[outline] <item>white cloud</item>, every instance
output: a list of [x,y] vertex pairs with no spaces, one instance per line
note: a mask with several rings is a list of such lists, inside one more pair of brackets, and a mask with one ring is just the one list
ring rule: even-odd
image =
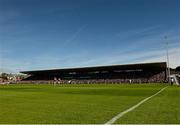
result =
[[[28,60],[19,60],[7,59],[3,58],[1,61],[1,65],[0,70],[6,71],[17,72],[24,70],[30,70],[47,69],[64,68],[77,67],[105,65],[120,64],[124,64],[143,63],[158,62],[162,62],[166,61],[166,52],[165,48],[160,50],[154,50],[142,51],[126,52],[128,53],[123,52],[114,54],[114,55],[110,53],[109,55],[90,57],[86,57],[86,55],[80,54],[73,54],[66,57],[61,58],[56,56],[50,55],[40,56],[34,57]],[[169,51],[170,63],[170,67],[174,68],[180,65],[180,47],[176,46],[178,47],[170,48]]]
[[[142,63],[149,62],[147,63],[154,62],[165,62],[166,60],[166,50],[152,50],[154,51],[139,52],[123,53],[124,54],[119,53],[118,55],[108,55],[101,57],[92,58],[88,60],[82,61],[81,61],[80,65],[87,66],[92,65],[90,66],[104,65],[119,64],[136,63]],[[180,65],[180,47],[176,48],[173,48],[169,50],[170,63],[170,67],[175,68],[175,67]]]
[[65,45],[68,45],[69,44],[76,39],[79,34],[80,36],[80,34],[87,26],[88,25],[84,25],[82,26],[69,38],[65,41]]
[[[38,55],[38,56],[26,59],[19,59],[21,60],[15,59],[11,59],[6,57],[0,58],[0,70],[2,69],[4,70],[17,72],[21,70],[35,70],[42,69],[57,68],[72,67],[93,66],[102,65],[121,64],[136,63],[153,62],[157,62],[166,61],[166,57],[165,42],[163,39],[164,34],[163,33],[161,34],[157,34],[151,35],[144,37],[137,37],[137,39],[133,39],[133,42],[128,45],[129,46],[125,45],[125,49],[121,45],[120,49],[124,49],[107,53],[106,51],[104,55],[91,55],[91,52],[85,53],[72,53],[66,54],[66,57],[61,54],[62,58],[58,55],[55,56],[51,53],[47,53],[50,55]],[[172,36],[167,40],[172,41],[169,51],[170,61],[170,67],[176,68],[175,67],[180,65],[180,45],[178,41],[180,37],[176,34],[177,35]],[[67,45],[77,38],[78,35],[83,31],[86,26],[85,24],[84,26],[80,27],[66,42]],[[156,29],[156,27],[151,27],[149,28],[140,30],[137,32],[133,31],[132,34],[140,34],[143,32],[147,32]],[[7,51],[3,48],[4,50],[0,49],[0,54],[5,53],[3,52],[8,52],[8,49]],[[160,44],[159,46],[157,45]]]
[[[178,66],[180,66],[180,47],[178,48],[174,48],[169,50],[169,63],[170,67],[175,68]],[[148,59],[143,60],[142,62],[146,62],[161,61],[167,61],[167,57],[165,51],[164,54],[161,54],[157,57],[155,57]]]

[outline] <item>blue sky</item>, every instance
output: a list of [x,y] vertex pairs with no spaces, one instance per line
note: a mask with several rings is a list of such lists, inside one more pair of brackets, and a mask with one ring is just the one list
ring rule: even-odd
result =
[[137,63],[166,61],[165,53],[166,54],[165,48],[166,46],[164,36],[167,36],[167,41],[169,41],[170,64],[172,68],[180,65],[180,0],[0,0],[0,70],[5,71],[17,72],[21,70],[28,70],[47,69],[71,67],[91,66],[104,65],[118,64]]

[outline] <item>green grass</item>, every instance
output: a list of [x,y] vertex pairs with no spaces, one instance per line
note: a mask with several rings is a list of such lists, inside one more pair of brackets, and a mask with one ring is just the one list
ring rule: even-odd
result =
[[[136,85],[111,85],[96,84],[92,85],[62,85],[58,86],[46,85],[0,85],[0,123],[4,124],[7,123],[11,124],[14,123],[19,123],[23,124],[27,123],[31,124],[36,123],[36,124],[47,123],[51,124],[60,123],[68,123],[101,124],[105,123],[113,117],[119,113],[136,104],[143,99],[155,93],[165,86],[163,85],[154,85],[150,84]],[[163,92],[142,105],[133,111],[127,114],[117,121],[117,123],[180,123],[180,87],[170,87]]]
[[174,86],[172,87],[168,87],[165,91],[161,93],[157,96],[146,102],[135,110],[125,115],[120,119],[115,123],[132,124],[148,124],[146,123],[153,124],[172,124],[179,123],[180,125],[180,86]]

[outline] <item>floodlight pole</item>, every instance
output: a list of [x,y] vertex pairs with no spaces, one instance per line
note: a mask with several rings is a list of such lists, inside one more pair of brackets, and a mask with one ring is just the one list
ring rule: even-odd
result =
[[167,36],[165,36],[166,44],[166,49],[167,63],[167,75],[168,83],[170,83],[170,73],[169,60],[169,52],[168,48],[169,42],[168,44]]

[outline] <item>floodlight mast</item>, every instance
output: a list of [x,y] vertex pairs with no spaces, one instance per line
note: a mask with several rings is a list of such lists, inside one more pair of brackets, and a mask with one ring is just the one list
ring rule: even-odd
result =
[[167,64],[167,79],[169,84],[170,82],[170,73],[169,60],[169,52],[168,48],[169,44],[167,38],[167,36],[165,36],[166,44],[166,50]]

